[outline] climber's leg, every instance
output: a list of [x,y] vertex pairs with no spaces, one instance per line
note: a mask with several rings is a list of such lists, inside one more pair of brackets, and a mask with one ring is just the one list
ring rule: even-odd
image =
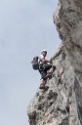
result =
[[45,88],[45,78],[47,74],[44,70],[40,72],[41,76],[40,83],[40,87],[38,88],[43,89]]
[[38,88],[43,89],[45,88],[45,80],[44,79],[40,79],[40,87]]
[[47,64],[45,68],[45,70],[46,70],[48,74],[53,73],[56,68],[56,67],[50,64]]

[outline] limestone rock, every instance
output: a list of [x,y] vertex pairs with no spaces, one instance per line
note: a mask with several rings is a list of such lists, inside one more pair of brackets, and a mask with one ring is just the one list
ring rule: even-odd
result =
[[59,2],[57,10],[54,14],[53,19],[55,24],[56,24],[58,32],[59,32],[59,36],[61,39],[62,40],[62,44],[58,51],[51,59],[56,67],[56,69],[52,78],[51,79],[47,79],[46,85],[50,87],[49,88],[47,91],[42,90],[38,90],[36,93],[36,94],[28,107],[27,112],[29,120],[30,125],[82,125],[82,78],[82,0],[59,0]]

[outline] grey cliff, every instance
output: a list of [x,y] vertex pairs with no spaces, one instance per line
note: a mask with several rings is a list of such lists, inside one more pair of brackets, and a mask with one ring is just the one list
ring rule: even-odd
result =
[[57,31],[59,32],[59,36],[62,42],[61,41],[61,46],[56,54],[51,58],[53,62],[53,63],[56,67],[56,69],[54,73],[54,75],[51,79],[47,79],[46,85],[50,87],[49,88],[47,91],[42,90],[38,90],[36,93],[36,94],[30,103],[28,107],[27,112],[29,120],[29,124],[32,125],[82,125],[82,0],[59,0],[58,8],[57,9],[53,16],[53,20],[55,24],[57,27]]

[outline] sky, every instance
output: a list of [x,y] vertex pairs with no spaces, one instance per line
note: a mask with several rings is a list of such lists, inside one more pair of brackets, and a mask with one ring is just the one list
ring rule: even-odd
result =
[[45,49],[49,52],[48,53],[47,57],[48,59],[55,54],[59,45],[60,45],[60,40],[55,26],[53,22],[53,14],[57,7],[58,1],[56,0],[0,0],[0,124],[3,125],[29,125],[27,115],[27,107],[38,89],[40,81],[40,75],[38,72],[33,70],[31,64],[32,58],[35,56],[39,56],[42,50]]

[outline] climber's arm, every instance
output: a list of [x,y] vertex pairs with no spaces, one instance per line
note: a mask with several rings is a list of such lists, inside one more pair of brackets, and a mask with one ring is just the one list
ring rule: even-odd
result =
[[50,63],[50,61],[44,58],[42,60],[43,63]]

